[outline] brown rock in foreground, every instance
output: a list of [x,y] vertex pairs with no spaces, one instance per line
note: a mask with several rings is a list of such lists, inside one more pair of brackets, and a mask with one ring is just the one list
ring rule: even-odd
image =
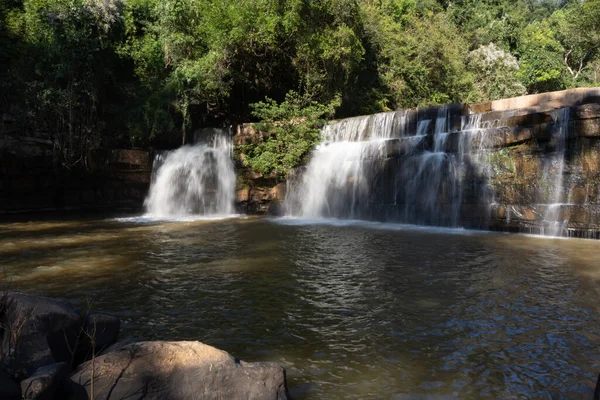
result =
[[91,397],[93,372],[94,398],[129,399],[197,399],[270,399],[277,400],[290,398],[287,390],[284,368],[274,363],[248,363],[237,360],[226,352],[199,342],[164,342],[157,341],[134,343],[118,348],[83,364],[70,376],[75,392],[72,398]]

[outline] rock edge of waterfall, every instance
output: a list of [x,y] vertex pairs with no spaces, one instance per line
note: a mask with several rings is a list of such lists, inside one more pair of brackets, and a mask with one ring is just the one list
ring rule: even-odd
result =
[[276,363],[268,362],[250,363],[238,360],[226,352],[197,341],[119,341],[120,319],[109,314],[92,311],[78,312],[71,303],[9,290],[0,297],[0,400],[23,399],[74,399],[109,398],[180,399],[200,397],[204,399],[290,399],[284,367]]

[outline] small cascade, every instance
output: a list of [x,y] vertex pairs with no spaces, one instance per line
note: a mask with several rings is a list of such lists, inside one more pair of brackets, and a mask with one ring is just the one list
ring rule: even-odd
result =
[[192,145],[187,145],[173,151],[163,152],[156,155],[153,167],[153,177],[149,193],[145,201],[146,210],[151,216],[160,217],[175,217],[191,215],[228,215],[233,213],[233,207],[236,181],[232,159],[232,145],[229,133],[215,129],[211,137],[204,137],[205,142]]
[[555,127],[551,145],[554,149],[554,153],[548,160],[544,169],[543,178],[544,182],[548,182],[550,187],[547,207],[543,217],[542,229],[541,234],[547,236],[568,236],[565,227],[567,222],[561,215],[563,193],[564,191],[563,185],[564,177],[565,155],[569,131],[568,127],[569,123],[569,107],[553,111],[552,116]]

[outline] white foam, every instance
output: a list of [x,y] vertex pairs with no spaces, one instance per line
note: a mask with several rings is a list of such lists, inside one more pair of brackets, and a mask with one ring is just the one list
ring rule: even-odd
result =
[[125,223],[137,223],[142,224],[146,223],[169,222],[185,222],[208,221],[217,221],[240,218],[247,218],[247,216],[243,214],[224,214],[202,215],[194,215],[174,216],[166,217],[161,215],[147,214],[143,214],[145,215],[117,218],[113,218],[112,220]]
[[404,231],[417,231],[427,233],[459,234],[461,235],[484,234],[494,234],[490,231],[472,230],[463,228],[443,227],[420,225],[371,221],[351,219],[321,218],[280,217],[278,218],[269,218],[268,220],[277,224],[291,226],[316,226],[349,227],[357,227],[381,230]]

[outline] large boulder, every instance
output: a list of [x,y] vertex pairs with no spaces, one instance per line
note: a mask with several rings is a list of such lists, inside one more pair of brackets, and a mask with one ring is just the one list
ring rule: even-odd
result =
[[71,372],[71,368],[69,364],[62,362],[39,368],[28,378],[20,382],[21,390],[23,400],[51,400],[57,397],[57,393],[61,390],[63,380],[68,377],[69,373]]
[[28,295],[18,292],[8,292],[3,300],[4,309],[0,318],[0,367],[9,372],[18,380],[28,377],[36,370],[43,366],[60,362],[72,363],[78,336],[81,330],[80,316],[70,303],[58,301],[44,297]]
[[157,341],[132,343],[121,347],[115,346],[116,350],[101,355],[83,364],[71,375],[72,385],[86,391],[72,389],[73,397],[78,398],[83,395],[91,396],[93,390],[94,397],[123,399],[127,398],[162,399],[185,399],[200,398],[204,400],[219,399],[237,400],[270,399],[276,400],[289,399],[284,368],[276,363],[248,363],[237,360],[226,352],[199,342],[161,342]]

